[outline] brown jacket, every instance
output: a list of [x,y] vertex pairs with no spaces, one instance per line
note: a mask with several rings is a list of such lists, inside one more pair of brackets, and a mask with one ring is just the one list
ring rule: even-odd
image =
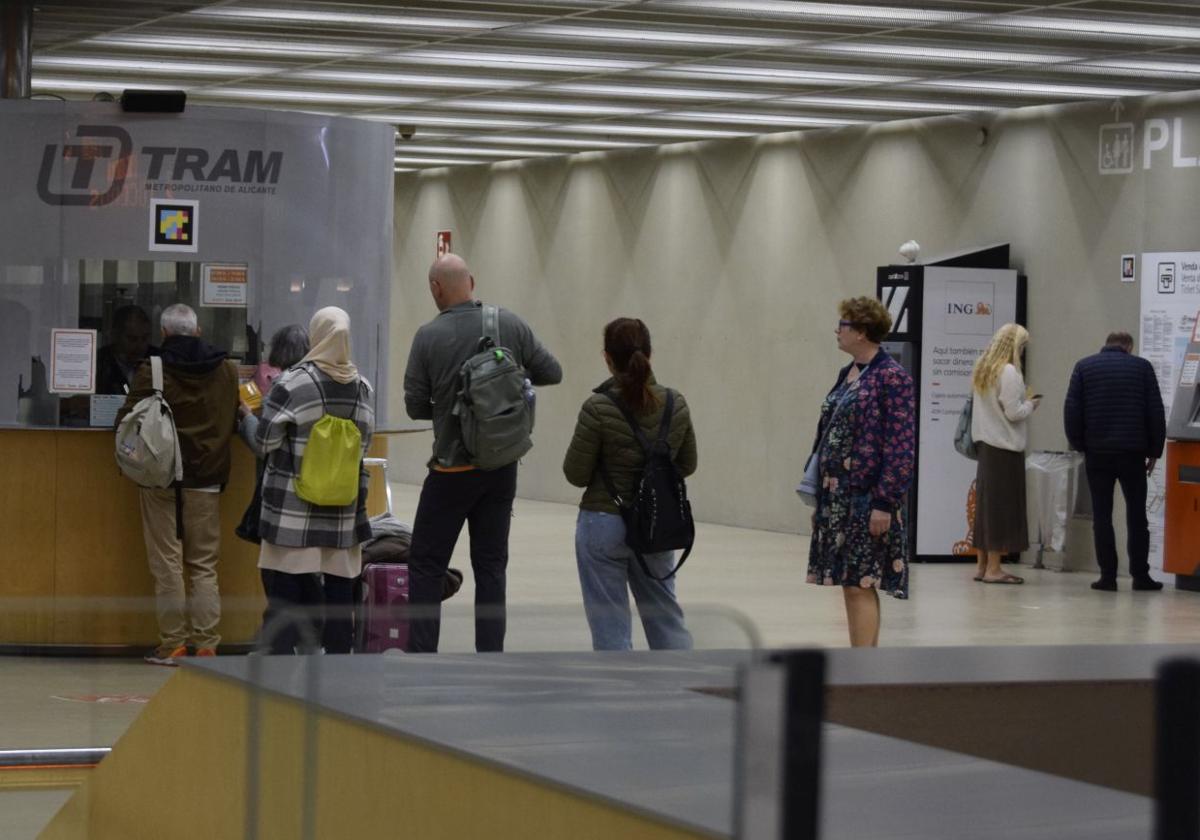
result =
[[[196,488],[227,484],[230,471],[230,441],[236,432],[239,396],[237,366],[225,358],[225,353],[194,336],[168,336],[162,345],[164,397],[173,414],[184,464],[183,487]],[[135,373],[129,394],[117,417],[117,425],[137,402],[153,394],[151,367],[147,360]]]
[[[610,378],[597,388],[582,406],[575,431],[564,461],[563,472],[572,485],[586,488],[580,504],[581,509],[617,514],[617,508],[604,484],[597,467],[602,458],[619,495],[628,496],[645,460],[644,454],[623,414],[604,393],[617,387]],[[691,475],[697,468],[696,440],[688,405],[682,394],[676,391],[668,436],[668,441],[675,464],[684,477]],[[650,379],[651,390],[657,400],[657,407],[651,412],[638,418],[643,433],[651,442],[657,437],[665,404],[666,389]]]

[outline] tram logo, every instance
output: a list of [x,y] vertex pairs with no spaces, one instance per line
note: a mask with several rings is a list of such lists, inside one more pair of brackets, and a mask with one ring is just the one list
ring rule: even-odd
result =
[[[122,192],[133,152],[133,142],[130,134],[118,125],[79,125],[75,133],[78,143],[65,142],[61,145],[49,144],[45,146],[37,184],[38,195],[46,204],[68,206],[104,206],[114,201]],[[93,184],[98,162],[104,164],[104,183],[97,189]],[[64,191],[55,191],[51,186],[56,170],[61,172]],[[62,170],[56,165],[60,159],[64,161]],[[74,161],[73,167],[68,167],[67,161]],[[68,168],[72,170],[68,179]]]

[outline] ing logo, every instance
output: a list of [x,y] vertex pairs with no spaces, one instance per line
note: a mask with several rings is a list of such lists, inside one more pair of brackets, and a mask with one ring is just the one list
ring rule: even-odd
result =
[[[46,204],[66,206],[103,206],[111,203],[122,193],[133,153],[132,136],[121,127],[112,125],[80,125],[76,130],[76,138],[81,141],[85,138],[93,142],[63,143],[60,150],[58,143],[45,145],[37,185],[38,195]],[[56,171],[61,172],[64,192],[56,192],[51,187]],[[105,162],[105,166],[97,167],[97,162]],[[59,170],[58,163],[61,158],[63,168]],[[99,170],[101,178],[95,178]]]

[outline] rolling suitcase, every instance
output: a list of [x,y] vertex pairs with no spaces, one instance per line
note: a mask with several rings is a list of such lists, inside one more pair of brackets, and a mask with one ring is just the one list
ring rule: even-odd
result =
[[361,584],[362,595],[359,608],[359,624],[355,651],[362,653],[378,653],[391,649],[405,650],[408,642],[409,626],[406,611],[409,595],[409,577],[407,563],[374,563],[365,566],[362,571]]
[[[379,653],[391,649],[405,650],[408,640],[409,630],[406,612],[409,596],[409,576],[407,563],[376,563],[364,564],[356,589],[358,593],[356,615],[355,653]],[[388,512],[392,509],[391,491],[387,483],[387,460],[380,458],[365,458],[364,463],[367,467],[378,466],[383,470]]]

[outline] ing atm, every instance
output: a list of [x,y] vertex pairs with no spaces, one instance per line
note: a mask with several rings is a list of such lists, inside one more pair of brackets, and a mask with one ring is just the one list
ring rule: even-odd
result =
[[1200,321],[1199,319],[1184,357],[1167,427],[1164,547],[1164,571],[1175,574],[1178,588],[1200,592]]

